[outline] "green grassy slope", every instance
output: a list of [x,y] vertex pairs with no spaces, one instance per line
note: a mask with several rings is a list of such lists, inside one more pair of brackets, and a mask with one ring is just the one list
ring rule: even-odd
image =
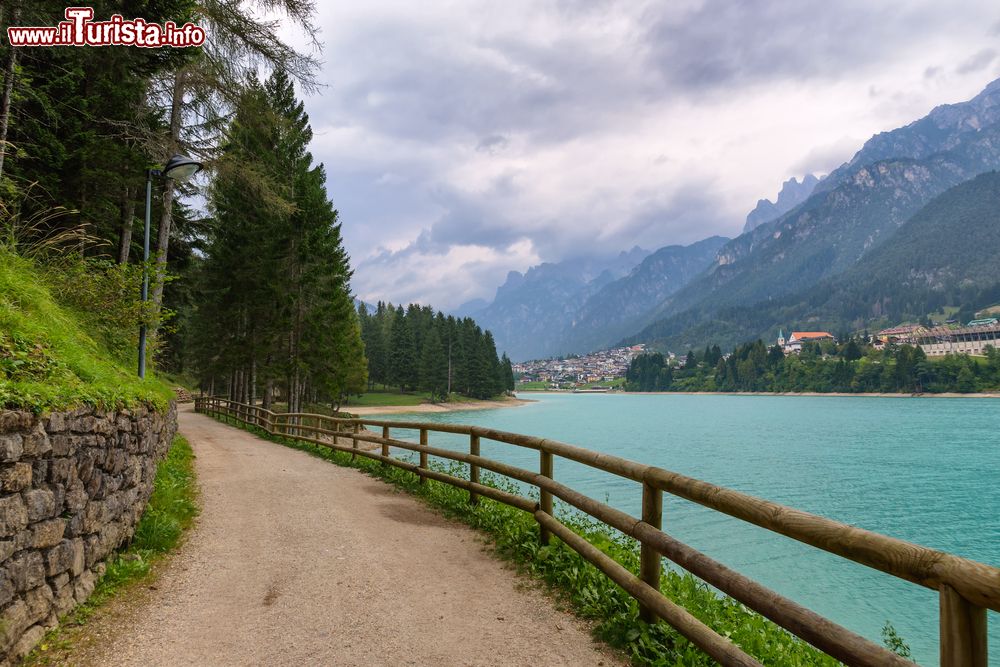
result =
[[43,272],[34,263],[0,247],[0,407],[15,407],[41,411],[90,404],[106,408],[132,405],[142,401],[163,407],[171,398],[171,389],[156,379],[138,380],[132,359],[118,358],[103,344],[89,332],[81,317],[70,308],[56,302]]

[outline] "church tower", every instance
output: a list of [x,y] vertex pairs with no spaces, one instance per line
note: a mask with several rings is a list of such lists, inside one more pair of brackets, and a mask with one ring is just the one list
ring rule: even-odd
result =
[[783,334],[783,330],[779,330],[779,335],[777,341],[777,345],[782,348],[784,348],[786,344],[786,340]]

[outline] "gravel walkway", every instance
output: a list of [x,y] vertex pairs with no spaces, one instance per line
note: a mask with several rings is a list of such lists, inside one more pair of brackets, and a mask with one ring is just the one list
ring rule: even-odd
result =
[[624,665],[620,658],[594,642],[581,622],[554,609],[553,603],[489,554],[473,530],[444,519],[414,499],[363,474],[266,441],[187,410],[180,413],[181,430],[195,449],[203,512],[193,533],[152,589],[112,606],[68,659],[75,665],[367,665],[575,665]]

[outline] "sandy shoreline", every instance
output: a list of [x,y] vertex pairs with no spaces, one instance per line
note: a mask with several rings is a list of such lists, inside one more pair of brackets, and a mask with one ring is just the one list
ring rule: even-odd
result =
[[690,395],[723,396],[774,396],[813,397],[856,397],[879,398],[1000,398],[1000,393],[870,393],[833,392],[614,392],[619,394],[632,395]]
[[501,401],[476,401],[456,403],[443,403],[439,404],[425,403],[417,405],[389,406],[344,406],[342,410],[360,416],[376,414],[427,413],[434,413],[458,411],[492,409],[522,406],[535,401],[528,399],[508,398]]

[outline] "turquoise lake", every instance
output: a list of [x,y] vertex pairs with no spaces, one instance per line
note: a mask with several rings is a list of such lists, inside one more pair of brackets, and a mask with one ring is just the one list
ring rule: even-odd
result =
[[[1000,402],[995,399],[946,399],[918,398],[521,394],[535,401],[522,407],[418,415],[421,421],[473,424],[550,438],[651,464],[850,524],[1000,567]],[[890,620],[921,664],[937,665],[937,593],[864,567],[680,499],[664,495],[664,531],[808,607],[878,642],[883,625]],[[639,516],[641,492],[638,484],[557,458],[555,477],[583,493]],[[482,455],[537,471],[538,453],[483,440]],[[1000,615],[990,611],[991,665],[1000,665]],[[467,450],[467,438],[432,433],[431,444]],[[391,419],[415,419],[414,415],[391,415]]]

